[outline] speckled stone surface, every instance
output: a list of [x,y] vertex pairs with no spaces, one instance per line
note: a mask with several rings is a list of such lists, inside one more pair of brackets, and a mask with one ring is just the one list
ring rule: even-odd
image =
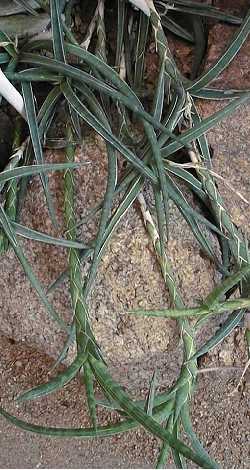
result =
[[[90,314],[95,334],[114,370],[119,369],[129,376],[130,364],[134,380],[148,379],[156,357],[161,357],[159,367],[164,369],[167,359],[178,344],[178,332],[173,320],[145,319],[124,315],[127,309],[144,306],[148,308],[168,306],[168,298],[150,242],[144,228],[140,212],[135,204],[124,218],[105,253],[89,302]],[[14,255],[12,251],[2,258],[0,285],[2,294],[0,299],[1,317],[1,331],[8,336],[35,346],[55,357],[64,343],[65,338],[48,316],[26,278]],[[203,256],[188,227],[175,208],[171,206],[169,230],[168,254],[173,264],[176,277],[185,301],[189,306],[199,303],[214,285],[218,277],[211,262]],[[214,150],[214,170],[227,180],[235,190],[243,193],[246,199],[250,199],[248,150],[250,115],[249,106],[245,106],[209,133],[209,140]],[[105,188],[106,168],[105,147],[100,139],[87,136],[78,152],[78,160],[86,164],[76,173],[76,185],[78,189],[76,208],[78,220],[92,207],[99,202]],[[51,175],[50,182],[60,227],[57,232],[51,227],[39,178],[34,178],[31,183],[22,216],[23,223],[33,228],[58,236],[64,234],[62,186],[63,182],[62,173]],[[67,250],[20,239],[26,254],[40,280],[45,288],[66,268]],[[219,187],[235,223],[245,230],[249,229],[249,207],[218,179]],[[62,287],[49,295],[49,299],[63,318],[69,321],[71,312],[67,281]],[[246,70],[240,66],[246,63],[249,47],[248,43],[230,68],[231,72],[225,71],[227,81],[238,70]],[[202,101],[199,105],[201,113],[205,116],[216,111],[221,104]],[[80,236],[89,241],[96,228],[96,221],[83,227]],[[224,46],[216,41],[208,56],[210,63],[220,54]],[[63,153],[47,153],[47,161],[63,161]],[[225,29],[225,45],[231,32],[229,27]],[[247,71],[240,83],[248,83],[249,76]],[[216,36],[218,27],[216,25],[211,34]],[[135,371],[134,362],[138,367],[139,378]]]
[[[173,379],[181,362],[178,345],[178,330],[172,320],[143,320],[123,315],[128,308],[139,306],[158,307],[169,304],[157,264],[136,204],[123,221],[104,256],[89,303],[93,328],[116,377],[126,386],[130,381],[132,392],[141,391],[145,397],[147,383],[157,364],[161,384],[168,385]],[[0,342],[1,365],[0,396],[10,409],[35,422],[58,425],[83,425],[87,423],[84,401],[80,396],[78,386],[75,382],[53,398],[17,409],[8,403],[20,391],[46,379],[46,371],[52,365],[50,357],[56,357],[66,338],[48,317],[25,277],[13,254],[10,253],[1,259],[0,298],[1,331],[4,335]],[[247,441],[248,437],[247,398],[245,392],[230,398],[229,394],[239,379],[246,356],[243,334],[238,330],[208,356],[206,366],[223,368],[207,376],[201,376],[195,400],[195,421],[198,432],[212,453],[224,467],[247,468]],[[0,418],[0,466],[8,468],[18,467],[95,468],[152,468],[159,445],[142,431],[98,442],[52,441],[16,432]],[[249,153],[250,105],[246,105],[208,134],[209,140],[214,150],[213,169],[230,182],[231,186],[250,201],[250,164]],[[198,304],[216,282],[217,275],[209,260],[203,257],[188,228],[175,209],[171,207],[170,234],[168,253],[173,263],[177,279],[187,305]],[[77,201],[78,218],[87,213],[88,208],[98,203],[104,190],[106,167],[105,151],[101,141],[87,137],[78,154],[79,161],[91,162],[76,173],[77,184],[80,189]],[[49,221],[39,179],[32,180],[22,217],[23,223],[56,236],[63,233],[62,175],[58,174],[50,177],[60,227],[57,233],[53,230]],[[39,278],[46,288],[66,266],[66,250],[24,241],[22,245]],[[235,223],[249,234],[250,207],[218,179],[218,185]],[[249,86],[249,70],[248,66],[250,46],[249,40],[230,68],[224,72],[228,86],[237,88]],[[70,319],[70,302],[67,283],[48,298],[65,319]],[[209,52],[208,61],[212,62],[219,55],[234,29],[216,26],[211,33],[219,39]],[[215,112],[221,103],[199,103],[200,112],[205,116]],[[95,222],[80,233],[89,240],[96,226]],[[63,161],[63,153],[47,154],[48,161]],[[19,440],[18,452],[13,452],[13,439]],[[223,370],[224,366],[239,368],[231,371]],[[14,339],[17,343],[7,342],[6,337]],[[220,86],[220,80],[215,85]]]
[[[102,347],[107,358],[117,371],[123,365],[129,374],[129,363],[138,363],[147,372],[147,362],[161,353],[163,367],[166,362],[165,354],[175,349],[178,343],[178,333],[174,320],[148,319],[125,315],[126,310],[138,307],[161,307],[169,305],[168,298],[151,244],[144,227],[139,208],[135,205],[128,213],[115,234],[104,256],[89,302],[90,316],[97,339]],[[2,260],[0,286],[2,291],[1,304],[2,319],[1,330],[8,336],[36,346],[54,357],[63,345],[64,337],[47,315],[26,278],[13,253],[9,252]],[[210,261],[202,256],[198,245],[195,241],[186,223],[179,215],[176,209],[171,206],[169,232],[168,252],[173,264],[177,280],[182,291],[184,299],[188,305],[196,304],[208,294],[216,279],[216,273]],[[104,147],[99,139],[93,140],[87,139],[77,155],[80,161],[88,161],[76,175],[76,184],[79,189],[76,206],[76,211],[79,218],[100,199],[105,183],[106,159]],[[67,254],[65,250],[36,243],[24,241],[22,244],[26,254],[42,284],[47,287],[66,266]],[[56,235],[50,224],[39,179],[35,178],[31,183],[23,212],[22,221],[32,228]],[[67,281],[62,287],[49,296],[58,313],[68,320],[70,316],[70,303]],[[62,175],[51,176],[51,188],[55,195],[55,204],[61,228],[59,232],[63,235]],[[82,230],[81,236],[85,240],[89,238],[95,229],[95,222]],[[63,154],[48,154],[48,161],[62,161]]]

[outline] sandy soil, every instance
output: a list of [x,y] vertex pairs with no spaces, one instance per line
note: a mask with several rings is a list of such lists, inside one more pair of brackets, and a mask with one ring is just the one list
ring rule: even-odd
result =
[[[177,328],[173,321],[141,320],[121,315],[126,309],[140,305],[161,307],[169,301],[136,204],[122,223],[104,257],[90,302],[90,311],[94,329],[115,375],[137,395],[145,395],[148,383],[157,362],[160,384],[167,386],[174,379],[180,363]],[[47,379],[47,372],[64,341],[64,337],[46,315],[13,255],[9,253],[1,260],[0,299],[1,318],[0,357],[0,403],[29,421],[48,425],[83,426],[87,424],[84,397],[77,381],[69,385],[64,390],[49,399],[16,407],[12,400],[22,390]],[[211,453],[224,467],[245,468],[249,467],[247,443],[249,439],[249,417],[247,413],[247,386],[237,394],[230,395],[238,381],[246,360],[246,351],[242,329],[238,329],[206,358],[201,367],[217,369],[200,375],[194,402],[194,421],[197,432]],[[64,468],[129,468],[150,468],[154,463],[159,443],[141,430],[102,441],[52,440],[27,434],[13,428],[0,418],[0,466],[7,468]],[[209,134],[209,139],[214,151],[214,170],[230,181],[232,186],[250,200],[250,172],[248,152],[250,143],[250,105],[238,111]],[[216,282],[218,276],[210,262],[203,257],[188,228],[172,207],[168,249],[187,305],[197,304]],[[79,149],[78,159],[91,163],[77,174],[77,182],[81,190],[78,196],[77,212],[79,217],[100,200],[104,187],[106,160],[102,142],[86,136],[83,147]],[[56,234],[49,223],[39,180],[32,180],[23,215],[23,223],[36,229],[57,235],[63,232],[61,185],[63,179],[58,175],[51,177],[51,187],[55,194],[60,230]],[[66,251],[23,241],[24,249],[42,283],[47,287],[66,266]],[[246,45],[224,76],[230,87],[249,86],[249,63],[250,41]],[[246,205],[222,183],[217,182],[236,224],[249,233],[250,207]],[[49,298],[63,317],[69,318],[70,306],[67,282]],[[212,32],[216,40],[208,55],[211,62],[223,48],[221,26],[216,26]],[[199,103],[203,115],[211,114],[220,106],[214,103]],[[208,335],[220,324],[217,318],[203,334]],[[48,160],[63,160],[63,154],[48,153]],[[225,43],[233,32],[232,28],[223,28]],[[83,235],[89,238],[95,229],[94,222]],[[105,422],[109,417],[100,413],[100,421]]]

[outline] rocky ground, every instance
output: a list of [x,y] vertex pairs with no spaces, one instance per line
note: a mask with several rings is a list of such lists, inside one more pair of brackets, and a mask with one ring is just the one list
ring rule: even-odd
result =
[[[174,379],[179,366],[178,331],[173,320],[136,319],[122,315],[128,308],[139,306],[163,306],[168,302],[157,264],[136,204],[119,228],[104,256],[90,304],[93,327],[116,376],[126,385],[130,383],[135,394],[145,394],[149,379],[157,363],[160,384],[167,386]],[[0,291],[1,331],[0,342],[0,403],[29,421],[48,425],[83,426],[87,424],[84,397],[76,381],[67,386],[65,390],[35,404],[13,405],[13,399],[19,392],[45,380],[64,338],[47,316],[21,270],[13,254],[9,253],[1,261]],[[249,467],[247,444],[249,437],[249,417],[247,413],[247,387],[235,394],[231,394],[238,381],[247,358],[242,329],[238,329],[210,354],[204,362],[194,400],[194,421],[197,432],[211,453],[224,467],[245,468]],[[13,428],[0,418],[0,466],[8,468],[64,468],[126,468],[152,467],[159,443],[141,430],[103,441],[51,440],[27,434]],[[231,183],[235,191],[240,191],[250,202],[250,168],[249,164],[250,126],[250,104],[240,110],[209,133],[209,140],[214,150],[213,169]],[[187,305],[198,303],[214,285],[218,277],[211,263],[202,256],[188,228],[172,208],[168,249]],[[90,163],[77,175],[77,183],[80,188],[77,211],[79,217],[84,215],[87,209],[98,202],[103,191],[106,168],[106,159],[102,142],[87,135],[77,157]],[[26,253],[42,283],[47,287],[66,266],[66,252],[52,247],[24,241],[23,245]],[[39,180],[35,178],[31,184],[23,215],[23,223],[42,231],[54,234],[49,222]],[[250,41],[248,41],[231,66],[216,84],[235,88],[250,87],[249,65]],[[217,182],[235,223],[249,234],[250,207],[222,182]],[[233,33],[233,28],[214,26],[210,34],[209,63],[217,57]],[[50,300],[66,319],[69,314],[69,296],[66,283],[50,296]],[[56,198],[57,215],[62,228],[62,219],[61,176],[51,176],[51,186]],[[199,103],[203,116],[217,111],[219,105],[215,103]],[[63,154],[48,152],[48,160],[62,160]],[[220,322],[216,319],[204,333],[209,335]],[[99,414],[102,421],[109,419],[107,415]],[[94,224],[88,227],[88,237],[94,228]]]

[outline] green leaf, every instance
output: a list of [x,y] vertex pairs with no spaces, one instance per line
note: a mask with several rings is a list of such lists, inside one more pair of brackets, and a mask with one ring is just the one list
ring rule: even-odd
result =
[[[70,327],[70,329],[67,338],[63,347],[57,358],[49,372],[51,372],[60,364],[64,362],[67,356],[70,345],[75,341],[76,333],[75,322],[73,321]],[[47,293],[48,295],[48,290]]]
[[56,238],[48,235],[44,233],[34,230],[15,222],[11,221],[11,223],[16,233],[16,234],[28,239],[44,243],[51,244],[55,246],[60,246],[65,248],[86,249],[86,247],[83,243],[75,241],[60,238]]
[[203,216],[197,211],[192,208],[190,204],[188,204],[184,196],[181,191],[168,174],[167,177],[167,185],[169,197],[172,199],[176,206],[182,213],[185,217],[191,228],[193,228],[192,219],[190,222],[190,217],[196,222],[202,223],[211,230],[223,236],[225,236],[220,229]]
[[15,72],[9,71],[7,70],[5,74],[8,79],[12,81],[23,82],[50,82],[59,83],[62,81],[63,77],[55,73],[53,73],[47,70],[45,70],[41,67],[37,67],[35,68],[30,68],[26,70],[23,70],[19,72]]
[[18,58],[17,57],[17,53],[14,42],[10,39],[10,38],[4,31],[0,30],[0,42],[2,45],[1,47],[14,59]]
[[[105,231],[111,214],[113,201],[117,182],[118,167],[117,162],[117,156],[113,147],[107,143],[108,172],[106,190],[103,199],[101,214],[98,230],[96,237],[93,257],[84,288],[84,292],[85,298],[87,298],[92,284],[95,278],[100,258],[99,253],[102,249]],[[81,91],[84,92],[83,96],[88,104],[89,108],[106,128],[111,132],[111,128],[108,120],[106,116],[94,95],[87,87],[81,85]]]
[[210,459],[209,455],[203,447],[195,433],[193,429],[192,424],[190,417],[189,410],[189,406],[187,402],[182,408],[181,413],[181,419],[184,430],[190,439],[191,441],[192,446],[199,454],[204,456],[205,458]]
[[53,47],[54,51],[55,59],[62,62],[66,62],[65,55],[64,45],[63,30],[62,23],[61,14],[59,6],[59,0],[50,0],[51,23],[52,29]]
[[[109,96],[114,100],[119,101],[130,109],[140,117],[144,119],[154,126],[156,129],[160,129],[167,135],[177,142],[182,142],[182,138],[178,137],[159,122],[155,120],[155,118],[145,111],[139,99],[128,85],[119,76],[112,68],[92,54],[86,51],[81,47],[66,43],[65,48],[68,53],[74,54],[81,59],[85,60],[92,66],[94,71],[100,71],[100,73],[106,75],[106,80],[111,82],[113,86],[108,85],[102,80],[100,80],[82,70],[81,71],[74,67],[49,58],[30,53],[23,52],[20,58],[21,62],[36,64],[57,72],[64,75],[65,77],[72,78],[80,83],[84,83],[100,92]],[[114,87],[118,87],[118,92]]]
[[[1,415],[14,425],[26,431],[50,437],[65,438],[74,438],[87,439],[101,437],[103,438],[116,435],[136,428],[138,425],[137,421],[131,419],[127,419],[121,422],[111,425],[93,428],[68,428],[48,427],[32,424],[17,418],[9,413],[0,406],[0,415]],[[172,407],[172,403],[160,407],[154,415],[154,418],[161,423],[170,413],[169,409]]]
[[[185,460],[179,452],[174,449],[172,449],[172,453],[175,464],[175,467],[181,469],[187,468]],[[173,435],[177,440],[179,433],[179,422],[176,422],[173,427]],[[211,464],[212,466],[212,461]]]
[[122,408],[126,413],[137,421],[151,433],[156,437],[160,438],[161,440],[169,442],[170,446],[182,454],[190,460],[196,463],[203,468],[217,468],[216,464],[211,465],[211,461],[204,458],[194,452],[187,446],[177,439],[174,438],[171,433],[165,430],[152,418],[145,413],[140,407],[136,406],[123,389],[115,382],[114,382],[103,363],[91,357],[90,362],[91,366],[98,381],[105,393],[106,393],[119,403]]
[[204,302],[202,306],[194,308],[172,309],[148,310],[140,309],[128,311],[127,313],[139,316],[153,317],[160,318],[174,318],[197,317],[210,316],[216,314],[221,314],[229,311],[238,310],[250,307],[250,299],[239,298],[239,299],[230,300],[223,302],[217,303],[209,306]]
[[[35,157],[38,164],[43,164],[44,162],[43,152],[39,134],[38,125],[35,109],[34,98],[31,84],[23,82],[22,85],[23,94],[27,119],[29,126]],[[45,175],[41,175],[41,179],[45,194],[49,212],[52,221],[55,227],[57,225],[55,213],[51,195],[48,184],[48,179]]]
[[194,38],[193,34],[182,26],[176,21],[175,21],[168,15],[162,17],[162,24],[163,26],[174,34],[181,38],[191,43],[194,43]]
[[38,165],[23,166],[10,170],[6,170],[0,173],[0,184],[4,183],[15,178],[22,178],[26,176],[33,176],[38,175],[41,173],[47,173],[55,171],[64,171],[68,169],[74,169],[78,168],[86,163],[61,163],[45,164],[46,163]]
[[208,307],[208,308],[216,306],[217,304],[221,299],[230,289],[236,285],[250,273],[250,265],[245,265],[247,266],[242,267],[239,271],[232,275],[227,278],[214,289],[213,290],[206,298],[204,302],[204,305]]
[[[165,13],[167,14],[169,10],[173,10],[179,12],[183,14],[187,13],[192,15],[196,15],[204,17],[213,18],[219,21],[223,21],[232,24],[238,25],[242,23],[242,19],[236,16],[225,13],[217,8],[210,5],[198,3],[197,1],[181,0],[175,0],[175,2],[167,4],[167,10],[164,4]],[[157,1],[158,6],[163,8],[162,2]],[[162,11],[160,8],[160,12]]]
[[13,248],[15,253],[27,276],[31,284],[36,291],[41,301],[46,308],[49,314],[53,320],[57,322],[60,327],[67,331],[68,327],[66,326],[64,321],[59,317],[57,313],[49,302],[38,279],[35,275],[32,269],[25,256],[21,247],[18,243],[15,233],[12,227],[11,222],[6,215],[4,210],[0,205],[0,224]]
[[137,34],[137,43],[135,55],[135,60],[134,83],[134,90],[138,93],[142,92],[143,86],[144,77],[145,61],[146,47],[149,28],[149,20],[147,16],[142,13],[140,13],[138,29]]
[[0,64],[4,64],[8,62],[9,62],[10,58],[9,54],[7,53],[0,53]]
[[[250,99],[250,95],[247,94],[239,98],[233,100],[226,106],[222,109],[207,118],[203,119],[201,123],[196,125],[192,128],[182,134],[182,142],[187,144],[193,141],[198,138],[203,134],[209,131],[213,127],[219,123],[220,121],[228,116],[233,112],[240,106],[246,103]],[[170,155],[179,150],[184,146],[176,142],[172,142],[162,149],[162,155],[165,159]]]
[[162,61],[159,74],[158,77],[158,81],[154,97],[154,102],[153,106],[154,116],[157,120],[161,121],[163,110],[165,94],[165,79],[166,81],[165,72],[165,61]]
[[195,81],[192,85],[187,87],[188,92],[193,92],[198,91],[209,84],[222,73],[225,68],[228,67],[231,62],[237,54],[241,48],[244,43],[247,39],[250,32],[250,10],[249,10],[239,30],[235,35],[230,45],[227,49],[211,68]]
[[131,150],[130,150],[111,133],[88,109],[79,99],[68,84],[64,83],[61,86],[63,92],[66,98],[75,111],[99,134],[110,144],[124,156],[138,171],[152,180],[155,181],[155,177],[149,168],[140,160],[135,156]]
[[115,64],[119,71],[120,64],[121,64],[123,45],[124,34],[125,14],[125,2],[122,0],[118,0],[118,5],[117,26],[117,30],[116,51],[116,55]]
[[212,89],[205,88],[194,93],[193,90],[190,94],[194,97],[210,100],[224,100],[238,98],[243,95],[249,95],[250,91],[249,89],[240,90],[234,89],[226,89],[224,90]]
[[[215,334],[191,357],[190,361],[195,360],[199,357],[207,353],[213,349],[219,344],[237,327],[244,316],[245,312],[244,309],[239,311],[233,312]],[[198,329],[199,321],[196,326]],[[201,320],[202,324],[205,321]]]
[[80,352],[70,366],[63,372],[59,374],[48,382],[44,384],[38,386],[27,391],[20,395],[16,400],[24,402],[22,401],[34,400],[48,395],[57,391],[61,389],[74,378],[77,374],[79,370],[87,359],[87,355],[85,351],[84,352]]
[[87,360],[84,365],[84,380],[86,391],[88,405],[89,415],[90,413],[91,422],[94,428],[97,428],[97,421],[96,406],[96,402],[94,392],[94,378],[92,370]]
[[150,382],[150,386],[148,395],[145,406],[145,411],[147,415],[152,416],[153,416],[153,412],[155,395],[157,383],[157,375],[155,371]]

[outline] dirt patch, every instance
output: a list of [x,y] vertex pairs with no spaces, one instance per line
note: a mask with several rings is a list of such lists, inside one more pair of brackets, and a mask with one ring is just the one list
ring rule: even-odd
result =
[[[181,358],[178,346],[178,331],[173,321],[143,320],[123,315],[128,308],[140,306],[157,307],[170,305],[150,242],[145,232],[138,208],[134,205],[120,226],[104,256],[90,301],[90,314],[94,330],[115,375],[125,386],[130,382],[133,394],[145,396],[149,380],[157,364],[160,384],[165,387],[171,384],[180,366]],[[36,423],[60,426],[88,426],[84,395],[76,381],[51,398],[17,408],[12,401],[19,392],[47,379],[47,373],[64,342],[65,337],[48,317],[30,286],[12,252],[2,258],[0,285],[1,330],[4,334],[0,342],[1,373],[0,388],[1,403],[23,418]],[[247,441],[249,437],[249,423],[247,413],[247,389],[231,397],[230,393],[236,385],[246,361],[246,349],[242,330],[238,329],[208,356],[201,366],[217,370],[200,374],[194,401],[194,422],[198,434],[215,458],[225,467],[248,468]],[[17,467],[94,468],[126,468],[153,467],[159,443],[141,430],[102,441],[56,441],[27,434],[13,428],[0,418],[0,465],[7,468]],[[250,201],[250,173],[249,162],[246,156],[249,148],[250,108],[248,104],[209,133],[209,139],[214,151],[214,169]],[[187,305],[197,305],[214,285],[218,277],[210,261],[203,257],[188,228],[175,209],[171,207],[170,234],[168,253],[174,264],[178,282]],[[77,201],[77,214],[79,218],[100,201],[105,187],[106,169],[106,156],[103,144],[100,140],[87,137],[78,154],[79,160],[89,163],[76,173],[77,184],[80,189]],[[56,235],[63,234],[62,175],[54,175],[49,179],[54,196],[60,228],[56,233],[50,225],[39,179],[35,177],[31,184],[22,217],[23,223],[36,229]],[[47,286],[66,268],[67,254],[65,250],[24,241],[23,245],[26,254],[43,285]],[[250,45],[249,40],[230,68],[223,73],[228,87],[249,87],[248,61]],[[221,182],[217,183],[236,224],[249,233],[250,208]],[[209,48],[208,63],[212,63],[223,49],[233,33],[233,28],[222,28],[219,24],[210,31],[216,45]],[[60,314],[68,320],[71,315],[67,281],[49,297]],[[216,111],[222,104],[200,102],[199,107],[204,116]],[[85,240],[90,240],[96,228],[96,220],[80,231]],[[63,161],[63,154],[47,152],[47,161]],[[208,336],[221,322],[216,318],[202,334]],[[107,415],[100,413],[101,422],[107,422]],[[220,87],[222,82],[216,81],[214,85]]]
[[[27,433],[14,427],[1,418],[0,423],[0,464],[2,468],[152,468],[155,463],[159,446],[159,442],[140,429],[135,431],[100,440],[52,439]],[[199,436],[215,458],[226,468],[248,468],[248,453],[249,423],[247,390],[232,397],[230,393],[234,388],[240,375],[240,369],[225,369],[222,362],[217,360],[218,354],[214,353],[213,366],[219,366],[218,371],[199,375],[199,382],[194,399],[194,425]],[[53,363],[49,357],[21,343],[10,341],[1,335],[0,340],[0,404],[12,412],[26,420],[38,424],[47,426],[82,427],[90,425],[86,416],[85,396],[77,381],[72,382],[61,391],[34,403],[30,402],[24,405],[15,405],[13,401],[20,392],[47,379],[47,370],[51,368]],[[103,411],[98,413],[99,421],[104,424],[115,418],[114,414],[108,417]],[[241,364],[242,356],[238,358],[237,365]],[[142,397],[146,395],[146,390],[141,390]],[[236,351],[242,351],[242,345]]]
[[[166,362],[170,360],[173,351],[178,346],[179,338],[177,327],[173,320],[144,319],[126,315],[126,310],[139,307],[164,307],[170,303],[151,244],[145,230],[139,209],[136,204],[129,211],[119,227],[104,255],[89,302],[91,320],[96,336],[115,372],[125,381],[141,382],[145,385],[149,381],[157,356],[159,369],[164,374]],[[9,252],[2,260],[0,285],[2,292],[1,302],[2,314],[1,330],[8,336],[36,346],[54,357],[63,346],[65,337],[47,315],[30,285],[13,253]],[[202,255],[187,224],[179,215],[177,210],[171,205],[168,249],[184,299],[188,305],[198,304],[209,292],[218,277],[212,263]],[[78,154],[78,160],[86,163],[80,171],[76,172],[76,185],[79,189],[76,210],[78,220],[100,201],[105,188],[106,166],[106,156],[105,149],[101,141],[87,136]],[[31,183],[22,216],[23,223],[37,230],[59,236],[63,236],[63,222],[62,175],[51,175],[51,189],[54,193],[60,230],[56,232],[51,226],[39,178],[34,178]],[[67,251],[52,246],[24,241],[22,245],[29,260],[42,284],[46,287],[67,267]],[[67,281],[49,297],[57,312],[67,321],[70,317],[70,300]],[[88,242],[96,231],[96,220],[82,228],[80,238]],[[47,157],[48,161],[62,161],[63,153],[48,153]]]

